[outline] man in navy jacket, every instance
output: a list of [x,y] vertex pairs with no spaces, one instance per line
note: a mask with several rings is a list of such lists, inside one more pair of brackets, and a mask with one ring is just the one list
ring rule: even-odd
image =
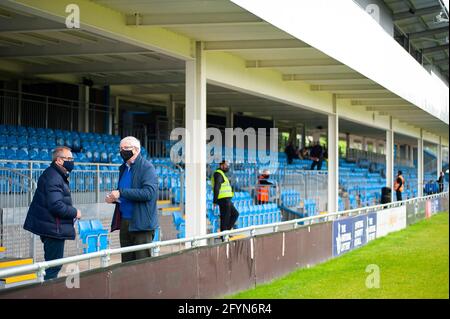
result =
[[[124,162],[120,168],[118,189],[111,192],[104,200],[108,203],[115,203],[115,209],[111,227],[111,231],[120,230],[120,243],[122,247],[151,243],[155,235],[155,231],[159,227],[157,211],[158,185],[158,180],[155,171],[154,166],[140,154],[141,147],[139,140],[134,137],[129,136],[124,138],[120,143],[120,154]],[[130,261],[144,258],[151,257],[151,250],[141,250],[141,251],[126,253],[122,254],[122,262]]]
[[[57,147],[52,154],[52,163],[43,173],[39,178],[36,191],[29,209],[27,215],[23,228],[39,236],[44,245],[44,257],[46,261],[63,258],[65,240],[75,240],[74,220],[82,218],[80,211],[73,207],[69,185],[68,177],[74,166],[73,157],[70,148],[64,147]],[[62,266],[48,268],[46,271],[45,280],[56,278]]]

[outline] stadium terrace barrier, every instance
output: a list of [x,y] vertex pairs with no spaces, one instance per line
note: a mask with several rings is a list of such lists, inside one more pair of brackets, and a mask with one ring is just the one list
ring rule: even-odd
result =
[[[37,272],[41,283],[0,291],[0,298],[206,298],[221,296],[253,287],[257,284],[263,283],[301,267],[310,266],[326,260],[367,243],[367,238],[374,239],[403,228],[419,219],[429,217],[438,211],[448,209],[448,192],[404,201],[311,217],[284,222],[216,233],[198,237],[159,242],[116,249],[110,249],[94,253],[34,264],[0,271],[0,278],[19,275],[24,273]],[[69,264],[100,257],[103,268],[80,273],[80,289],[68,289],[64,278],[43,282],[44,270],[50,267]],[[157,248],[174,244],[186,244],[186,249],[172,254],[109,266],[110,256],[122,253]],[[207,245],[207,241],[225,235],[225,243]],[[230,240],[230,235],[240,235],[248,236],[238,240]],[[360,221],[365,219],[371,219],[369,224]],[[352,243],[347,243],[349,236]]]

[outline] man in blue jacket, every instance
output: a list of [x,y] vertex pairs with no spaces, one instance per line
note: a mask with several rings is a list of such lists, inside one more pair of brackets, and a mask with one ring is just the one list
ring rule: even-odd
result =
[[[108,203],[115,203],[116,205],[111,227],[111,231],[120,230],[120,245],[123,247],[151,243],[155,235],[155,230],[159,227],[157,211],[158,185],[158,180],[153,165],[140,154],[141,148],[139,140],[134,137],[129,136],[124,138],[120,143],[120,154],[125,163],[120,166],[118,189],[108,194],[105,200]],[[122,262],[130,261],[144,258],[151,257],[151,250],[141,250],[141,251],[126,253],[122,254]]]
[[[46,261],[63,258],[65,240],[74,240],[75,236],[74,221],[81,218],[81,212],[72,206],[72,202],[68,178],[74,166],[73,156],[70,149],[66,147],[56,147],[52,155],[52,163],[43,173],[38,180],[37,189],[35,193],[24,224],[24,229],[29,231],[39,236],[44,245],[44,257]],[[56,278],[62,266],[48,268],[46,271],[45,280]]]

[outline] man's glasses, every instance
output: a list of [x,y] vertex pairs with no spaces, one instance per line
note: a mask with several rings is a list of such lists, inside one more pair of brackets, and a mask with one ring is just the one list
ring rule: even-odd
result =
[[61,158],[69,161],[73,161],[75,159],[72,157],[59,157]]

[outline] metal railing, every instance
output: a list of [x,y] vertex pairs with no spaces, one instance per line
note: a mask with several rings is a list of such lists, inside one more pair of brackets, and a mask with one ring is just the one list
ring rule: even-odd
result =
[[[23,226],[29,206],[31,203],[38,179],[45,169],[51,163],[44,161],[14,161],[15,165],[26,164],[21,168],[12,168],[0,167],[0,243],[7,248],[6,256],[18,258],[30,257],[36,260],[43,260],[44,254],[41,246],[36,247],[35,242],[37,237],[24,230]],[[99,219],[105,228],[109,228],[112,215],[112,206],[104,204],[106,194],[117,187],[119,178],[119,164],[87,163],[75,163],[84,168],[71,171],[69,179],[73,205],[81,210],[83,218],[90,219]],[[168,200],[172,198],[171,186],[183,185],[184,177],[182,170],[175,166],[171,167],[160,164],[154,164],[159,181],[158,190],[158,200]],[[70,241],[65,246],[65,255],[75,255],[81,253],[76,241]],[[119,247],[119,236],[113,232],[109,237],[110,247]],[[183,198],[180,205],[182,211],[184,210]],[[0,160],[0,163],[9,163],[9,160]],[[45,168],[41,168],[43,163]]]
[[[84,130],[79,125],[88,124],[88,128],[84,128],[85,131],[103,133],[105,132],[105,123],[113,123],[115,114],[110,106],[88,102],[87,104],[80,101],[67,99],[35,94],[10,90],[0,89],[0,123],[11,125],[20,125],[39,128],[49,128],[76,131]],[[88,115],[89,119],[89,123],[80,123],[78,117],[82,115]]]
[[328,171],[295,170],[286,169],[279,173],[281,174],[276,174],[274,177],[278,182],[282,191],[288,189],[294,190],[299,193],[302,201],[300,206],[304,205],[304,200],[313,200],[315,203],[317,208],[317,212],[322,212],[327,210],[328,196]]
[[[223,237],[228,243],[231,235],[236,235],[243,234],[252,237],[258,236],[257,231],[269,230],[269,233],[279,232],[282,227],[285,230],[308,226],[315,223],[321,223],[331,221],[344,216],[355,216],[364,214],[381,209],[385,209],[398,207],[407,203],[424,201],[428,199],[443,197],[448,196],[448,192],[439,194],[397,202],[368,207],[361,208],[298,219],[270,224],[248,227],[240,229],[226,231],[195,237],[165,241],[126,247],[122,248],[102,250],[98,252],[43,262],[35,263],[31,265],[17,267],[0,271],[0,278],[4,278],[28,273],[37,272],[38,278],[40,282],[44,282],[45,271],[47,268],[85,261],[100,257],[100,264],[102,268],[108,267],[111,256],[125,253],[151,249],[155,252],[161,248],[166,246],[186,244],[186,248],[201,246],[205,245],[207,240]],[[267,231],[262,233],[267,234]]]
[[383,154],[372,152],[355,149],[348,149],[347,151],[346,158],[348,161],[352,161],[357,162],[362,159],[367,160],[372,163],[385,164],[386,160],[386,156]]
[[15,252],[16,257],[35,256],[35,245],[33,244],[34,236],[30,233],[24,230],[22,226],[27,212],[27,208],[31,203],[37,184],[30,175],[12,171],[4,168],[0,168],[0,246],[6,246],[10,250]]

